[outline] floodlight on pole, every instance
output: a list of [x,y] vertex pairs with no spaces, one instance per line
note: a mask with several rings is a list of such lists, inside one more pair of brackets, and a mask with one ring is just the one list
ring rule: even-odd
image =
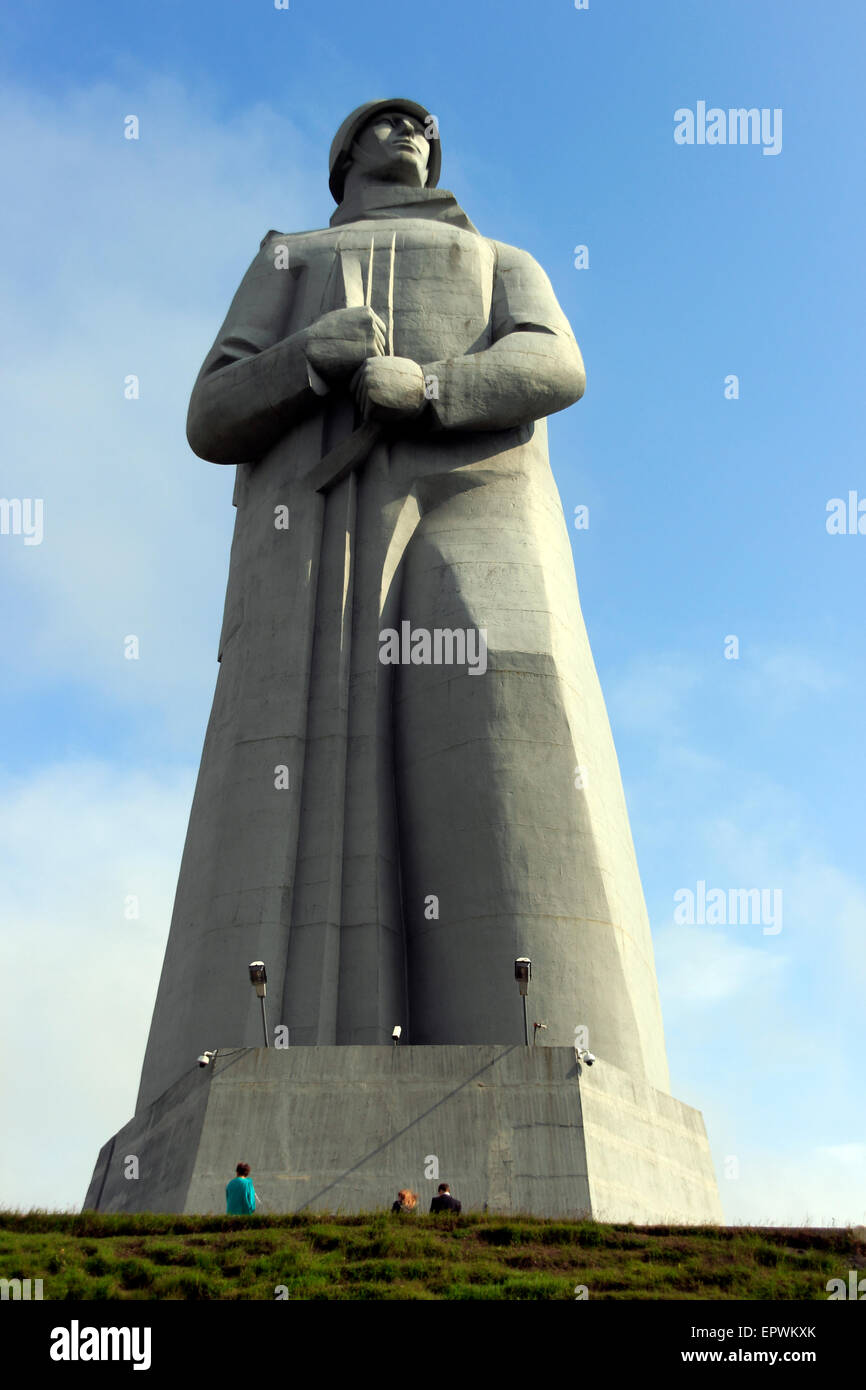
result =
[[254,987],[261,1004],[262,1021],[265,1047],[269,1047],[269,1043],[266,1014],[266,1006],[265,1002],[266,994],[267,976],[264,961],[254,961],[249,964],[250,982]]
[[520,957],[515,960],[514,966],[515,978],[518,984],[523,1003],[524,1038],[525,1045],[529,1046],[527,1012],[527,997],[529,984],[531,977],[531,959],[526,957]]

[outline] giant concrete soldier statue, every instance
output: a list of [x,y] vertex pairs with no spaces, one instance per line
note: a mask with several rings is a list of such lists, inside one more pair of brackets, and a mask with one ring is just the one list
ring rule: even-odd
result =
[[585,388],[582,355],[545,274],[528,253],[480,235],[451,194],[437,187],[442,153],[434,118],[413,101],[395,99],[363,105],[345,120],[330,151],[330,186],[338,206],[326,230],[266,235],[196,381],[189,412],[188,439],[199,457],[236,468],[236,522],[215,690],[139,1097],[144,1107],[189,1068],[203,1048],[259,1045],[261,1024],[245,969],[253,958],[267,962],[271,1026],[280,1025],[291,1046],[387,1043],[396,1024],[411,1044],[523,1043],[523,1020],[513,978],[514,957],[532,957],[534,1006],[549,1045],[570,1045],[583,1025],[595,1054],[665,1092],[669,1089],[651,940],[612,738],[579,607],[568,532],[548,459],[546,417],[577,402]]

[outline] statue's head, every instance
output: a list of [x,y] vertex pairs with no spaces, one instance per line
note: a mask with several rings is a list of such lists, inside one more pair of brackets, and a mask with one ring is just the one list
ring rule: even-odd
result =
[[330,189],[337,203],[343,201],[347,180],[351,184],[370,182],[397,183],[412,187],[436,187],[441,165],[441,149],[435,119],[419,104],[404,98],[394,98],[365,103],[350,114],[340,127],[333,141],[330,154]]

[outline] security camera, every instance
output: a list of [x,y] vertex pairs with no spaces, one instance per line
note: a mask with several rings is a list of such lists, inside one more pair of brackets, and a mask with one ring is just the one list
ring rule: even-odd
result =
[[590,1052],[586,1052],[583,1057],[583,1059],[588,1066],[592,1066],[595,1060],[595,1056]]
[[391,1036],[396,1047],[402,1035],[402,1029],[400,1025],[394,1025]]
[[197,1061],[200,1068],[204,1068],[210,1064],[212,1058],[216,1056],[216,1050],[211,1051],[205,1051],[198,1057]]

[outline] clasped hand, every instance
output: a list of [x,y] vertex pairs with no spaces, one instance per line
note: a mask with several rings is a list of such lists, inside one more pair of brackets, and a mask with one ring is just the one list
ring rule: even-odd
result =
[[382,320],[369,306],[334,310],[323,316],[308,330],[305,351],[310,364],[326,380],[340,385],[350,376],[349,388],[364,420],[387,422],[416,416],[423,410],[425,403],[425,381],[422,366],[408,358],[385,356],[386,328]]

